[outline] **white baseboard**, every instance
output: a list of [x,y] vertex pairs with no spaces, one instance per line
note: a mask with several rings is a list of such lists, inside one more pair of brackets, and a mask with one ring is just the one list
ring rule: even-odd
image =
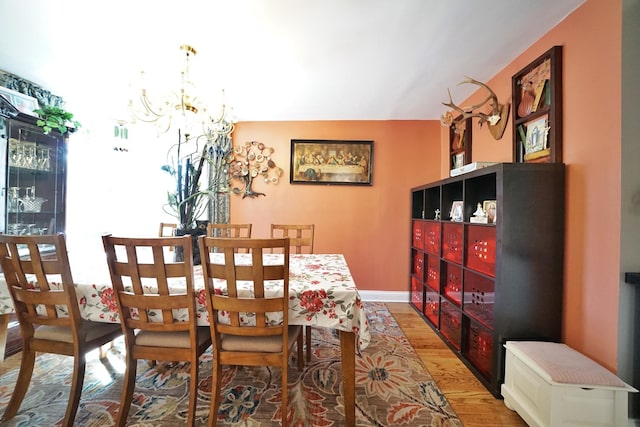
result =
[[380,302],[409,302],[410,295],[408,291],[374,291],[360,290],[359,293],[363,301]]

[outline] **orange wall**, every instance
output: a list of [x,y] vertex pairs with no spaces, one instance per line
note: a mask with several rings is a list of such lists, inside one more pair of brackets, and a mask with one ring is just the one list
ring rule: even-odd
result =
[[[565,264],[564,341],[615,372],[617,364],[620,222],[621,90],[621,0],[588,0],[585,4],[539,40],[488,82],[502,102],[511,98],[511,76],[554,45],[564,45],[563,159],[567,166],[567,180]],[[261,122],[239,123],[234,134],[234,143],[257,140],[276,147],[275,160],[289,174],[289,150],[290,138],[375,140],[373,187],[332,187],[305,185],[290,185],[287,178],[277,186],[257,187],[268,194],[263,198],[248,201],[232,196],[231,219],[236,222],[253,222],[256,236],[267,235],[270,222],[315,222],[318,228],[316,251],[321,252],[341,252],[345,254],[360,290],[408,291],[409,253],[409,188],[448,176],[448,132],[438,121],[400,121],[396,122]],[[502,139],[496,142],[474,119],[473,140],[473,161],[512,161],[512,131],[509,123]],[[485,95],[479,92],[467,100],[460,100],[459,105],[470,104]],[[446,87],[442,97],[437,103],[446,100]],[[468,71],[460,70],[461,81]]]
[[[621,0],[602,1],[589,0],[488,82],[501,101],[510,99],[512,76],[554,45],[563,45],[563,120],[563,161],[567,165],[564,317],[563,328],[564,341],[615,372],[617,364],[620,237],[621,83],[621,45],[622,7]],[[508,124],[504,137],[496,142],[486,129],[480,129],[474,118],[472,156],[474,161],[512,161],[512,126]],[[444,128],[441,134],[442,153],[441,166],[446,171],[447,132]],[[469,105],[486,95],[478,92],[458,105]]]
[[[407,292],[409,286],[410,188],[439,178],[439,123],[431,121],[322,121],[318,122],[239,122],[233,134],[234,145],[249,141],[259,141],[275,149],[272,159],[286,171],[278,185],[254,183],[254,190],[267,194],[253,199],[231,195],[231,222],[253,223],[253,237],[268,236],[270,223],[314,223],[316,227],[314,250],[319,253],[344,253],[357,285],[361,290],[396,291]],[[290,184],[290,139],[374,140],[373,186],[338,186]]]

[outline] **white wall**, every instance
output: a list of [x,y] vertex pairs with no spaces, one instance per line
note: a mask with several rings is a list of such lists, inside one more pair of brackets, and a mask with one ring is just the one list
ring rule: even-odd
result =
[[[159,222],[178,222],[175,218],[164,213],[162,207],[166,199],[166,190],[171,187],[171,178],[159,168],[166,163],[167,149],[174,139],[165,134],[160,141],[151,127],[130,127],[128,142],[113,137],[113,123],[107,122],[103,124],[89,124],[71,136],[68,148],[68,179],[66,235],[70,251],[102,250],[100,236],[104,233],[122,235],[157,236]],[[129,152],[114,151],[113,146],[123,146],[123,141]]]

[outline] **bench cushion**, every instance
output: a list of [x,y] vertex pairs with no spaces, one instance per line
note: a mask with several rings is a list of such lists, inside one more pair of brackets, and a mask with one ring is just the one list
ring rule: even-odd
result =
[[534,341],[511,341],[507,344],[517,353],[533,361],[541,370],[540,374],[550,380],[558,383],[616,387],[626,387],[625,383],[615,375],[594,361],[582,354],[561,343]]

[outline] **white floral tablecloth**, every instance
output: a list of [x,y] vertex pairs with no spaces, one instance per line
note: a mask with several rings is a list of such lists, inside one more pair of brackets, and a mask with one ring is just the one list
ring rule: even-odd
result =
[[[290,256],[289,299],[289,323],[325,327],[354,333],[357,338],[357,347],[360,351],[366,348],[371,339],[367,318],[357,289],[343,254],[303,254]],[[93,321],[117,323],[119,318],[106,262],[82,263],[75,264],[71,257],[71,265],[82,315],[85,319]],[[208,317],[205,302],[204,284],[200,267],[196,267],[195,278],[197,296],[197,321],[199,325],[208,325]],[[13,313],[14,307],[4,277],[0,274],[0,314]],[[272,282],[268,289],[275,294],[282,291],[282,283]],[[226,282],[216,282],[214,286],[222,293],[226,292]],[[275,263],[281,254],[264,255],[266,264],[271,258]],[[176,318],[187,317],[186,313],[178,314]]]

